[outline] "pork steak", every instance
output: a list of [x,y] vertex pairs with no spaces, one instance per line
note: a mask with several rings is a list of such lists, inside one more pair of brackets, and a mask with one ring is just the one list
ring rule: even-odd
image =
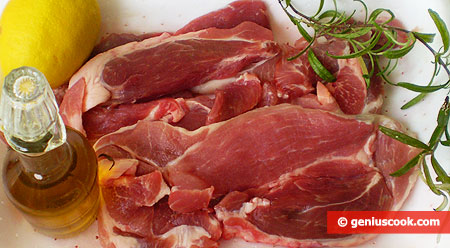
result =
[[[338,245],[342,242],[360,243],[368,237],[326,234],[326,211],[363,210],[386,210],[399,209],[408,194],[417,175],[413,170],[400,179],[393,179],[388,175],[417,154],[417,150],[385,136],[377,130],[380,124],[404,131],[397,122],[379,115],[369,115],[349,116],[316,109],[307,109],[289,103],[249,111],[229,120],[205,126],[191,132],[160,121],[139,121],[136,125],[121,129],[98,140],[94,147],[98,152],[107,153],[111,149],[119,149],[124,152],[113,159],[125,157],[143,161],[162,173],[169,186],[188,191],[209,190],[213,187],[212,202],[221,201],[214,207],[217,219],[223,223],[223,238],[239,237],[249,241],[297,247],[307,245]],[[199,196],[199,202],[204,202],[205,195],[191,194],[192,200]],[[203,203],[199,208],[207,209]]]

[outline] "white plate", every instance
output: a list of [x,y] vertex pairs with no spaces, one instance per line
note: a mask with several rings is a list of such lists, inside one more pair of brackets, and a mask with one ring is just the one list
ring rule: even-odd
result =
[[[101,8],[103,21],[102,26],[102,35],[114,32],[126,32],[139,34],[147,32],[174,31],[196,17],[225,6],[231,0],[173,0],[169,1],[153,0],[99,0]],[[37,234],[12,206],[5,197],[3,190],[0,190],[0,248],[34,248],[72,247],[88,248],[100,246],[97,237],[97,225],[93,224],[88,230],[75,238],[56,240]],[[400,106],[415,95],[405,90],[388,88],[384,113],[401,121],[409,128],[418,134],[420,140],[427,141],[435,124],[436,114],[445,96],[445,92],[434,94],[419,105],[405,111],[400,110]],[[402,20],[407,28],[425,32],[437,32],[426,9],[431,8],[439,13],[446,23],[450,25],[450,5],[448,0],[434,0],[430,1],[412,0],[365,0],[370,10],[380,7],[388,8],[394,11],[398,18]],[[406,247],[410,248],[435,247],[450,247],[450,234],[440,235],[440,243],[436,234],[384,234],[360,247]],[[397,74],[393,77],[420,83],[426,83],[432,70],[431,58],[424,49],[416,49],[414,54],[403,59]],[[276,39],[282,42],[291,42],[300,36],[282,11],[276,0],[266,0]],[[403,210],[430,210],[439,205],[441,199],[434,196],[423,182],[419,181],[414,189]],[[251,244],[235,240],[222,242],[222,247],[272,247],[263,245]],[[300,9],[312,12],[317,6],[318,0],[297,1]],[[338,5],[349,10],[360,6],[355,2],[348,0],[338,0]],[[450,161],[450,154],[448,150],[441,153],[442,161]],[[0,0],[0,12],[5,7],[7,0]],[[442,163],[446,170],[450,172],[450,165]],[[4,155],[4,147],[0,151],[0,160]],[[440,44],[437,38],[436,46]]]

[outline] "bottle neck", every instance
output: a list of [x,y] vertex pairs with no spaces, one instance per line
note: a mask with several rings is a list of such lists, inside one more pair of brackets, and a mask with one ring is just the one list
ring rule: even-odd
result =
[[65,142],[66,138],[66,130],[62,119],[59,113],[54,94],[44,75],[36,69],[31,67],[22,67],[12,71],[6,76],[0,101],[0,117],[1,123],[0,127],[9,145],[15,150],[21,153],[31,156],[40,155],[57,148]]
[[70,144],[66,142],[61,145],[60,146],[40,155],[35,155],[31,156],[23,153],[19,153],[19,158],[23,167],[24,172],[29,175],[30,178],[33,178],[35,183],[46,185],[50,184],[57,181],[64,176],[74,163],[76,159],[76,155],[73,150]]

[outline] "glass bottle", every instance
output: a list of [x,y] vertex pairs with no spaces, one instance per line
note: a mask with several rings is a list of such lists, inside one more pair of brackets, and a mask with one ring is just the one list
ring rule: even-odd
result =
[[3,182],[7,197],[22,212],[29,223],[39,232],[55,238],[63,238],[71,236],[84,230],[95,220],[97,214],[99,202],[99,190],[97,182],[97,162],[95,152],[83,135],[68,127],[66,128],[58,112],[58,108],[52,91],[44,75],[36,69],[29,67],[21,67],[8,74],[3,85],[0,107],[1,128],[6,139],[10,146],[6,154],[3,166]]

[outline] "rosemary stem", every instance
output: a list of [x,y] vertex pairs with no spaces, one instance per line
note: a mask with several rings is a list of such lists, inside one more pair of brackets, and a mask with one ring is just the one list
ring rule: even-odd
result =
[[[316,24],[321,24],[312,18],[302,13],[295,8],[292,4],[289,4],[285,7],[287,8],[289,7],[294,13],[307,20]],[[279,4],[282,6],[283,6],[281,2],[284,0],[278,0]]]
[[[435,56],[437,56],[438,53],[426,42],[420,37],[414,34],[414,37],[418,40]],[[441,57],[439,57],[438,60],[438,62],[443,68],[446,72],[449,77],[450,77],[450,70],[447,66],[445,62],[443,61]]]

